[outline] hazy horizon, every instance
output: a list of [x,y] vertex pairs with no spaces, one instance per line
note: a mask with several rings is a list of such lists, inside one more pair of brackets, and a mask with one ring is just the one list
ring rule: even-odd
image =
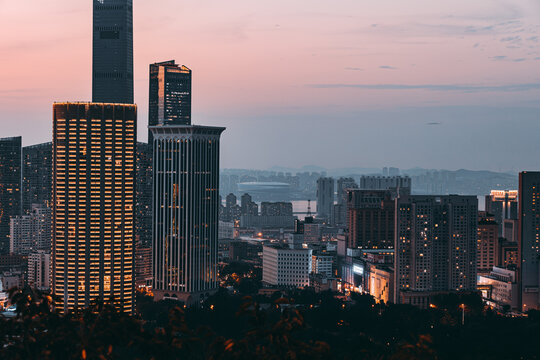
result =
[[[195,3],[169,0],[142,2],[134,0],[135,96],[139,109],[139,141],[146,141],[148,94],[148,64],[172,59],[193,69],[193,123],[227,126],[222,142],[221,168],[268,168],[279,166],[296,168],[309,163],[328,168],[395,166],[401,168],[463,169],[514,172],[538,169],[539,144],[536,136],[540,130],[540,3],[532,0],[490,0],[442,2],[384,0],[374,3],[344,0],[330,4],[322,0],[289,2],[281,1],[203,1]],[[0,40],[0,111],[1,137],[22,135],[25,146],[51,140],[53,101],[89,101],[91,90],[91,1],[79,2],[64,0],[36,2],[24,7],[15,2],[0,0],[0,28],[4,35]]]

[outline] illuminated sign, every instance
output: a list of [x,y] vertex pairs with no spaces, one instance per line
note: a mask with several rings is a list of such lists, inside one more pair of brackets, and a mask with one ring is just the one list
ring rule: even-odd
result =
[[364,274],[364,270],[363,266],[362,266],[355,264],[353,266],[353,273],[358,275],[362,275]]

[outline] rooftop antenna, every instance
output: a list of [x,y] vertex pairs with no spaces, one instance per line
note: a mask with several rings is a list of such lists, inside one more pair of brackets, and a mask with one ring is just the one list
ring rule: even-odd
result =
[[311,201],[312,200],[308,199],[308,202],[307,215],[305,216],[310,217],[312,216],[311,209]]

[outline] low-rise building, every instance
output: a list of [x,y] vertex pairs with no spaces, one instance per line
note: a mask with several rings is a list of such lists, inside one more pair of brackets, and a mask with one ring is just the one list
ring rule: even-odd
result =
[[519,308],[519,301],[518,297],[519,291],[519,286],[516,280],[516,271],[509,269],[494,267],[490,274],[488,275],[479,276],[478,283],[478,288],[481,292],[483,298],[488,305],[501,310],[506,309],[510,310]]
[[263,246],[263,283],[274,286],[301,287],[309,286],[309,276],[312,271],[312,249],[290,249],[289,247],[273,246]]

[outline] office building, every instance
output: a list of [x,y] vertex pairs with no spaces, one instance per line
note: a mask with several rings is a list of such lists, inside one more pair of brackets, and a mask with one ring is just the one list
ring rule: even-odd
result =
[[132,0],[93,0],[93,61],[92,102],[97,103],[116,103],[133,104],[134,95],[133,84],[133,11]]
[[154,140],[153,225],[153,291],[156,300],[167,298],[176,298],[187,304],[199,303],[217,290],[219,285],[217,277],[218,245],[219,187],[219,158],[220,136],[225,129],[220,127],[182,125],[151,126]]
[[330,219],[332,213],[334,202],[334,189],[335,185],[334,183],[334,179],[329,177],[322,177],[317,180],[317,217],[324,219]]
[[33,204],[38,204],[42,206],[51,206],[52,168],[52,143],[46,143],[23,147],[22,151],[23,161],[23,179],[22,183],[23,213],[27,214],[31,212]]
[[499,227],[492,215],[485,212],[480,212],[478,220],[478,236],[477,259],[477,273],[480,275],[486,275],[490,273],[494,267],[498,265],[499,253],[498,255],[499,247]]
[[124,104],[92,103],[77,102],[73,103],[55,103],[53,107],[53,235],[52,258],[52,294],[58,297],[56,305],[61,312],[87,307],[97,299],[107,300],[114,299],[123,311],[132,312],[134,299],[134,221],[136,121],[137,109],[135,105]]
[[[192,71],[184,65],[180,66],[172,60],[170,61],[155,63],[150,65],[149,102],[149,126],[166,125],[191,125]],[[153,136],[150,129],[148,138],[149,144],[153,144]]]
[[309,276],[312,271],[312,249],[291,249],[287,247],[273,246],[263,246],[263,283],[274,286],[293,287],[304,287],[309,286]]
[[10,217],[22,215],[22,137],[12,137],[10,138],[4,138],[0,139],[0,254],[5,254],[9,252],[10,242]]
[[474,196],[419,196],[400,197],[396,203],[395,266],[395,291],[396,303],[409,303],[423,307],[427,306],[432,292],[464,291],[476,291],[476,258],[478,231],[478,199]]
[[515,270],[496,267],[495,266],[489,274],[479,276],[478,281],[478,287],[486,304],[491,307],[503,311],[515,310],[519,309],[519,285],[517,282],[517,275]]
[[38,250],[43,250],[50,251],[51,246],[52,228],[52,213],[50,208],[43,205],[34,204],[29,215],[16,216],[11,218],[10,227],[10,253],[14,254],[27,255]]
[[390,190],[349,190],[347,206],[348,208],[348,224],[349,234],[347,248],[376,249],[386,249],[394,247],[394,224],[395,204]]
[[533,309],[540,309],[540,172],[521,172],[519,175],[519,235],[518,248],[519,262],[521,307],[523,312]]
[[136,243],[139,243],[146,247],[151,247],[152,241],[152,148],[149,144],[138,142],[136,154],[136,186],[135,209],[135,235]]
[[45,250],[41,250],[31,253],[28,257],[28,285],[33,288],[38,289],[36,290],[46,291],[50,289],[50,275],[51,259],[50,252]]
[[318,254],[312,254],[312,272],[316,274],[320,274],[327,278],[333,277],[333,272],[334,256],[329,254],[322,253]]
[[219,221],[218,228],[218,239],[232,239],[235,237],[234,234],[235,233],[234,228],[234,223],[228,222]]
[[503,234],[504,229],[503,228],[504,220],[508,219],[513,220],[518,218],[518,190],[492,190],[489,196],[485,196],[485,211],[494,215],[494,219],[499,226],[499,233]]

